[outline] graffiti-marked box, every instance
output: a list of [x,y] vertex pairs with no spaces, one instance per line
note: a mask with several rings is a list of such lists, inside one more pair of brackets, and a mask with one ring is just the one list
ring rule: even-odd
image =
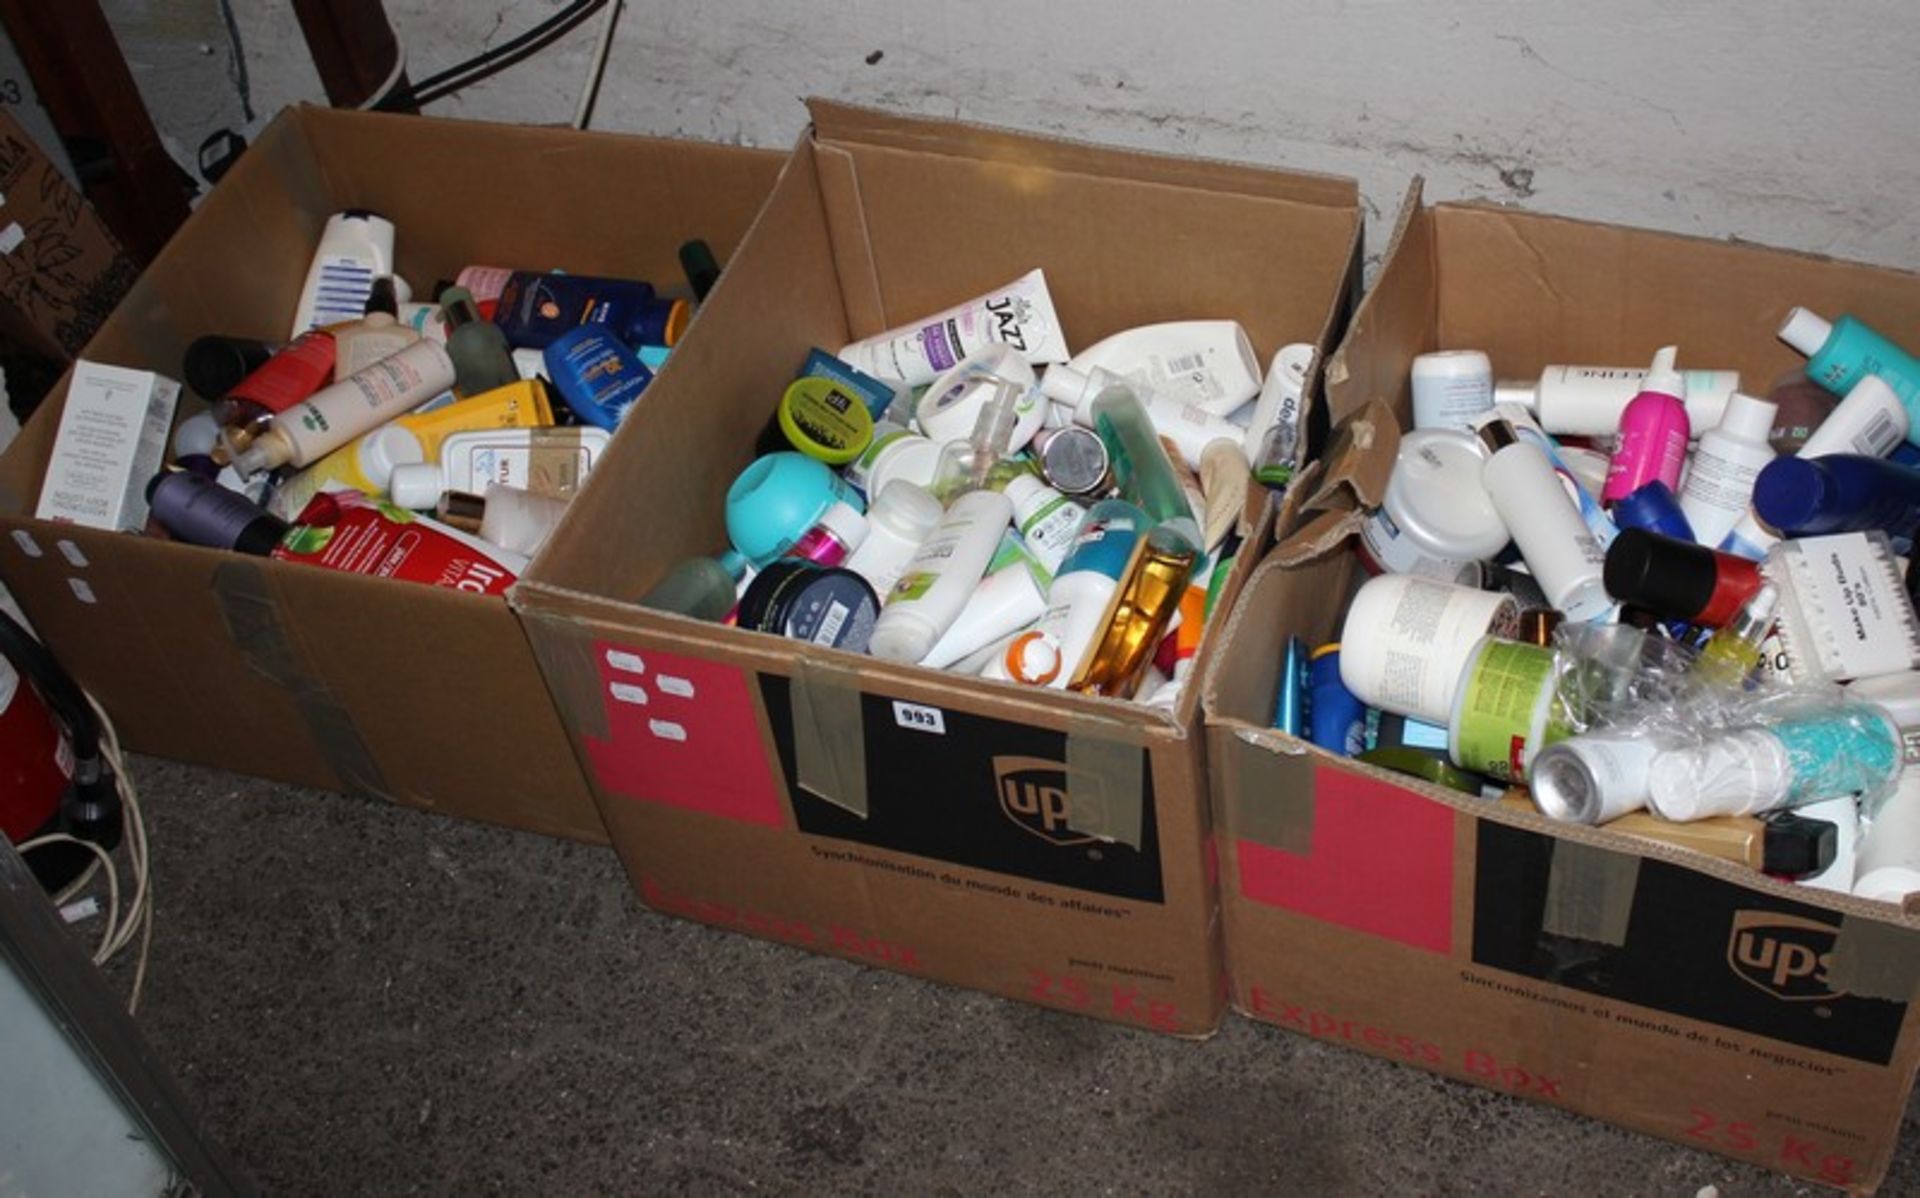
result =
[[[1256,1020],[1860,1193],[1873,1189],[1888,1169],[1920,1051],[1920,912],[1775,882],[1750,869],[1603,830],[1545,822],[1527,805],[1484,801],[1335,756],[1269,728],[1285,641],[1293,635],[1315,645],[1337,639],[1360,569],[1346,549],[1290,568],[1273,555],[1255,570],[1229,620],[1206,687],[1205,704],[1232,1006]],[[1328,369],[1327,399],[1336,422],[1380,399],[1407,425],[1412,357],[1439,348],[1483,348],[1504,377],[1534,377],[1549,363],[1638,363],[1671,342],[1695,365],[1734,368],[1761,391],[1800,360],[1771,334],[1791,306],[1852,313],[1884,329],[1920,328],[1920,278],[1906,272],[1472,205],[1422,206],[1414,191],[1383,268]],[[1288,511],[1277,530],[1289,536],[1313,517]]]
[[659,379],[604,461],[570,521],[514,594],[613,839],[643,900],[661,910],[953,983],[1164,1032],[1206,1034],[1223,1012],[1218,929],[1194,688],[1175,712],[906,666],[642,609],[633,602],[676,562],[721,549],[726,488],[754,456],[754,438],[811,347],[837,348],[1043,267],[1072,346],[1155,321],[1214,316],[1241,320],[1263,354],[1291,341],[1330,345],[1353,294],[1361,224],[1353,182],[1111,149],[816,103],[813,123],[703,318],[709,336]]

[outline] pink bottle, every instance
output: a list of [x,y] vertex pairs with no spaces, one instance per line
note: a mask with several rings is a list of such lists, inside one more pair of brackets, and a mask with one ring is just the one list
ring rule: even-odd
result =
[[1650,481],[1660,480],[1677,492],[1689,445],[1690,426],[1684,401],[1685,385],[1682,376],[1674,369],[1677,347],[1669,346],[1657,350],[1641,390],[1622,412],[1617,441],[1601,497],[1604,504],[1616,503]]

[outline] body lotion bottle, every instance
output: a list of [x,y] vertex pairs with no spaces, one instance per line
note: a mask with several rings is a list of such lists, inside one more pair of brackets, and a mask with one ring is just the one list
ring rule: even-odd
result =
[[1605,616],[1612,605],[1603,582],[1605,554],[1562,485],[1544,451],[1532,443],[1520,440],[1506,420],[1491,420],[1479,433],[1490,454],[1482,469],[1482,482],[1529,568],[1555,608],[1572,621],[1590,621]]

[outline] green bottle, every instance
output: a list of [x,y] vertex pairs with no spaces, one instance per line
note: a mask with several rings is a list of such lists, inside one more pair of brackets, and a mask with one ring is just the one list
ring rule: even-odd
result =
[[1096,431],[1106,446],[1120,493],[1146,511],[1158,526],[1183,539],[1189,549],[1197,552],[1201,545],[1200,529],[1184,490],[1143,404],[1127,383],[1115,382],[1099,393],[1090,408]]
[[439,298],[448,332],[447,349],[455,367],[455,393],[464,398],[475,396],[520,380],[504,330],[481,318],[472,295],[465,288],[449,287],[441,292]]

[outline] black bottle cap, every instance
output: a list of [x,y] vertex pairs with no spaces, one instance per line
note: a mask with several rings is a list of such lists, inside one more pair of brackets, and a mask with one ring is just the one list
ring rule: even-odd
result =
[[378,312],[398,316],[398,302],[394,281],[391,276],[378,276],[372,284],[362,313],[369,314]]
[[1605,589],[1617,601],[1675,619],[1691,619],[1706,607],[1714,595],[1718,569],[1713,550],[1642,529],[1623,530],[1607,550],[1603,574]]
[[272,357],[272,349],[261,341],[215,335],[196,338],[188,347],[183,357],[182,378],[190,390],[209,402],[223,398],[249,374]]
[[694,239],[683,244],[678,251],[680,263],[696,300],[703,302],[717,280],[721,269],[713,252],[704,240]]
[[1784,877],[1801,877],[1821,872],[1832,864],[1837,854],[1838,828],[1834,823],[1785,812],[1778,812],[1763,817],[1763,872]]

